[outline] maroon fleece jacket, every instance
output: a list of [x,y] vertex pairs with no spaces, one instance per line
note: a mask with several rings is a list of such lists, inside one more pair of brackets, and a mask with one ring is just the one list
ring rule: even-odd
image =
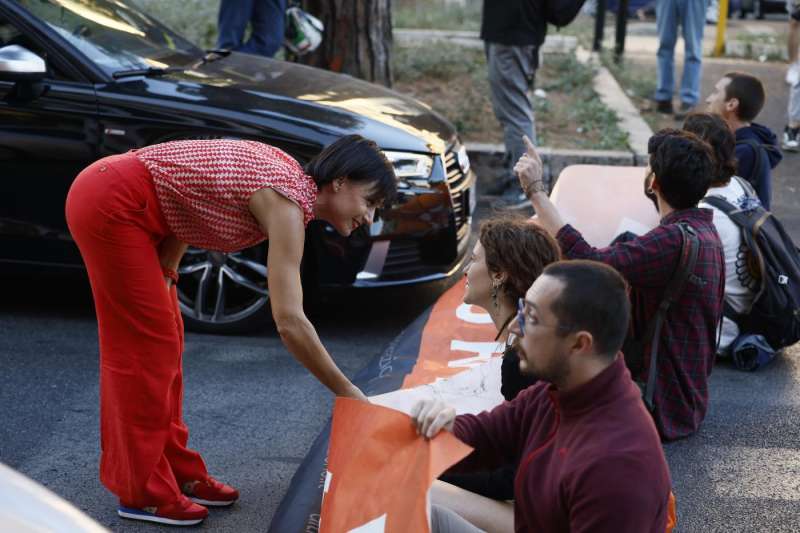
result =
[[521,532],[664,533],[666,525],[668,502],[671,486],[669,470],[654,423],[644,407],[637,387],[632,381],[622,359],[618,359],[590,381],[568,392],[559,392],[554,386],[541,382],[521,392],[515,400],[478,415],[460,415],[455,419],[454,434],[476,450],[450,470],[461,472],[490,469],[506,464],[519,464],[515,480],[515,532]]

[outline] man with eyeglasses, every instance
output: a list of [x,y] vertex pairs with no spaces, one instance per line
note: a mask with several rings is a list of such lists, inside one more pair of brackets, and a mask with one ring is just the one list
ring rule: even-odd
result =
[[518,464],[513,507],[437,481],[432,491],[432,532],[437,533],[471,533],[488,530],[528,531],[665,532],[672,507],[670,473],[653,422],[642,404],[638,387],[634,384],[619,351],[627,331],[630,312],[627,282],[613,268],[594,261],[563,261],[548,265],[520,302],[519,316],[511,331],[517,335],[521,371],[538,376],[542,380],[522,392],[513,400],[478,415],[456,415],[453,409],[438,401],[422,400],[411,412],[419,433],[430,439],[444,428],[474,448],[472,453],[450,470],[463,472],[490,469],[503,464]]

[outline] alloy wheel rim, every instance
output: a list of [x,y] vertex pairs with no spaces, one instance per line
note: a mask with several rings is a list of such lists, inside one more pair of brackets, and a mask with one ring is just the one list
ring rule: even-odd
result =
[[225,253],[193,248],[188,249],[178,270],[180,277],[177,289],[179,305],[184,316],[206,323],[221,324],[236,322],[245,319],[261,310],[269,300],[269,292],[267,288],[267,268],[263,259],[265,255],[263,247],[255,247],[240,252]]

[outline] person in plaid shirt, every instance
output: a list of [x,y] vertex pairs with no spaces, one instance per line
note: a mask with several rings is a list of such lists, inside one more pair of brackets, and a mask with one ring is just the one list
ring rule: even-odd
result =
[[[713,223],[712,210],[696,207],[706,193],[714,172],[714,155],[707,144],[691,133],[665,128],[651,137],[648,147],[652,180],[649,186],[653,193],[661,216],[661,224],[645,235],[601,249],[591,247],[574,227],[564,223],[557,209],[548,197],[542,179],[542,164],[533,144],[526,139],[527,152],[514,167],[523,189],[537,211],[539,223],[555,236],[566,258],[596,260],[616,268],[627,280],[631,287],[633,333],[638,337],[662,301],[665,289],[678,265],[683,237],[677,224],[685,223],[696,231],[700,245],[697,263],[675,304],[670,308],[658,342],[658,364],[653,416],[661,438],[669,441],[689,436],[698,429],[706,414],[708,401],[708,380],[714,361],[718,326],[722,313],[725,277],[723,247]],[[649,364],[646,357],[643,366],[632,378],[645,382]],[[643,353],[650,354],[650,345],[646,342]]]

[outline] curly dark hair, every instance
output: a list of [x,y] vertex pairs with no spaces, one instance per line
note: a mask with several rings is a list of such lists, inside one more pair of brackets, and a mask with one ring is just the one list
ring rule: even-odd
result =
[[654,134],[648,141],[648,152],[650,156],[650,166],[661,193],[667,203],[674,209],[678,210],[694,207],[705,195],[712,180],[716,165],[712,149],[707,143],[692,133],[672,128],[665,128]]
[[735,155],[735,140],[733,132],[721,116],[709,113],[692,113],[684,120],[683,130],[693,133],[710,145],[714,153],[716,162],[716,170],[711,185],[716,186],[726,185],[737,170],[737,163]]
[[491,273],[505,273],[507,277],[501,288],[504,293],[515,301],[523,296],[548,264],[560,260],[561,254],[558,244],[541,226],[521,216],[502,215],[491,218],[483,222],[480,227],[479,240],[485,251],[486,264]]

